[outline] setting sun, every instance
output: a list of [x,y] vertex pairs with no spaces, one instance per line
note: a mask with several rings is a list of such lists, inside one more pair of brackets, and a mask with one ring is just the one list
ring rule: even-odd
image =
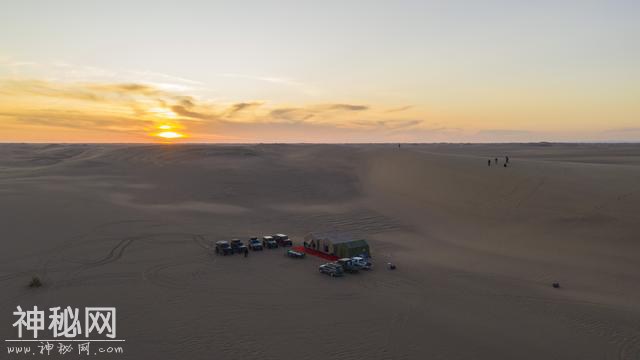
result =
[[157,136],[167,139],[173,139],[185,137],[183,136],[185,135],[171,131],[166,131],[164,132],[158,133]]

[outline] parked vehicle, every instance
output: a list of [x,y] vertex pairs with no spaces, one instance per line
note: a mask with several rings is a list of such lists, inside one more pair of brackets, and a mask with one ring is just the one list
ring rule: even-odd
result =
[[247,251],[248,251],[248,249],[246,245],[239,239],[232,239],[230,245],[233,253],[243,253]]
[[332,277],[340,277],[344,275],[344,271],[341,265],[334,263],[325,263],[327,264],[320,265],[319,268],[319,272],[322,273],[326,274]]
[[276,241],[272,236],[264,236],[263,239],[262,243],[265,248],[276,248],[278,247],[278,243]]
[[359,266],[358,266],[353,262],[351,258],[342,258],[337,260],[337,263],[342,266],[345,272],[354,273],[358,272],[359,270]]
[[367,259],[363,257],[358,256],[356,257],[352,257],[351,259],[354,265],[358,267],[359,269],[364,270],[371,270],[372,268],[372,263],[367,260]]
[[292,250],[287,250],[285,254],[287,256],[293,258],[305,258],[306,254],[305,253]]
[[263,250],[263,246],[261,242],[259,241],[257,237],[252,237],[249,241],[248,245],[249,249],[250,249],[254,251],[261,251]]
[[282,234],[277,234],[273,235],[273,237],[276,241],[278,245],[283,247],[292,246],[293,244],[291,240],[289,239],[288,235]]
[[221,254],[224,256],[233,254],[233,251],[228,241],[217,241],[215,244],[215,250],[216,254],[220,255]]

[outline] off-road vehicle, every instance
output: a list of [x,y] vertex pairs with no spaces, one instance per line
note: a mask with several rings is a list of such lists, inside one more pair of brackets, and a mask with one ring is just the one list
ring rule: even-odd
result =
[[262,241],[263,245],[263,247],[268,248],[277,248],[278,246],[278,244],[275,239],[271,236],[264,236]]
[[355,273],[359,271],[359,266],[356,265],[351,258],[342,258],[337,260],[337,263],[342,266],[343,270],[350,273]]
[[344,272],[344,271],[341,265],[334,263],[325,263],[327,264],[320,265],[319,268],[319,272],[322,273],[326,274],[332,277],[338,277],[343,276]]
[[291,240],[289,239],[288,235],[282,234],[276,234],[272,236],[276,241],[278,245],[283,247],[292,246],[293,244]]
[[225,256],[228,255],[232,255],[233,251],[228,241],[217,241],[215,244],[215,250],[216,254],[220,255],[221,254]]
[[362,270],[371,270],[372,268],[372,263],[365,258],[363,257],[358,256],[356,257],[352,257],[351,259],[354,265],[361,269]]
[[234,253],[244,253],[249,250],[248,249],[246,245],[239,239],[232,239],[230,245]]
[[263,248],[263,244],[259,241],[257,237],[252,237],[249,241],[248,245],[249,249],[253,250],[254,251],[261,251],[265,248]]

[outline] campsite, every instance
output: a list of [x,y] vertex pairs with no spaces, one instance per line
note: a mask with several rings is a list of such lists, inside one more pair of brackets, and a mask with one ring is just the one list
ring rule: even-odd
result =
[[[276,249],[280,246],[285,252],[285,256],[296,259],[305,259],[307,254],[319,259],[332,260],[319,266],[320,273],[325,273],[333,277],[342,276],[344,272],[356,273],[360,270],[371,270],[373,266],[369,246],[366,240],[342,233],[334,231],[321,233],[308,233],[304,238],[303,246],[294,246],[294,242],[286,234],[265,235],[262,242],[273,242],[273,246],[267,246],[266,249]],[[258,236],[253,236],[248,239],[249,246],[245,245],[241,239],[235,238],[230,241],[223,240],[212,242],[208,250],[218,256],[224,256],[236,254],[242,254],[246,259],[250,251],[263,253],[264,247],[258,241]],[[288,251],[285,247],[292,247]],[[329,267],[332,271],[326,271]],[[260,246],[251,245],[252,243]]]

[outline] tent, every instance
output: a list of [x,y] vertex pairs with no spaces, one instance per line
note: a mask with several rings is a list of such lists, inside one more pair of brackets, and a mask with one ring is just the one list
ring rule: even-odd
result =
[[364,255],[370,258],[370,249],[368,244],[365,239],[355,238],[346,234],[335,232],[329,232],[323,233],[313,232],[308,234],[304,238],[304,246],[311,249],[330,255],[336,256],[340,258]]

